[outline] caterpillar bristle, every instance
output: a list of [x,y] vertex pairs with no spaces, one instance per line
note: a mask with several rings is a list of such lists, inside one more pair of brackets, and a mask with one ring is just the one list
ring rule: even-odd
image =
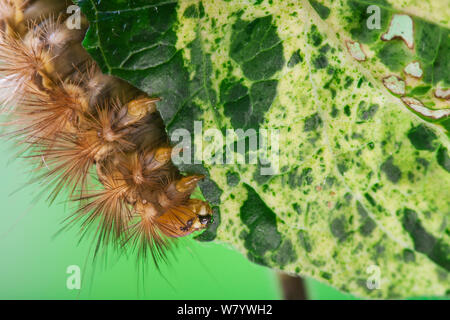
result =
[[39,90],[32,86],[23,89],[26,94],[22,99],[21,102],[13,111],[13,115],[17,120],[15,126],[20,129],[11,132],[10,135],[23,138],[25,142],[31,145],[40,143],[41,140],[48,140],[56,137],[59,132],[74,132],[77,121],[80,115],[87,107],[85,103],[78,97],[67,90],[64,84],[49,92]]
[[39,70],[42,63],[40,53],[32,50],[29,50],[21,40],[10,35],[0,30],[0,61],[2,62],[0,65],[0,73],[3,79],[2,84],[1,104],[9,106],[11,104],[18,104],[23,96],[25,87],[31,84],[36,75],[36,70]]
[[5,1],[0,2],[0,30],[5,30],[6,32],[6,29],[9,25],[11,22],[10,20],[14,18],[15,8],[14,4],[10,1],[5,0]]
[[152,257],[153,261],[157,262],[156,267],[160,261],[166,262],[168,257],[167,253],[174,245],[173,239],[166,236],[161,232],[155,224],[154,220],[148,219],[143,219],[139,216],[136,218],[140,221],[131,225],[128,231],[128,237],[123,241],[124,245],[128,245],[131,251],[137,252],[137,258],[139,259],[146,260],[149,255]]
[[26,24],[30,21],[33,21],[35,23],[39,23],[47,18],[61,15],[65,15],[66,8],[72,4],[70,0],[14,0],[17,4],[17,15],[22,16],[22,20],[18,20],[18,23]]
[[93,154],[98,146],[94,146],[89,144],[88,140],[84,139],[80,139],[75,135],[68,133],[60,133],[53,139],[40,141],[39,148],[34,148],[32,152],[28,157],[33,157],[39,159],[44,159],[48,169],[37,176],[36,181],[43,181],[51,191],[48,199],[52,203],[62,190],[68,190],[71,195],[75,193],[78,189],[83,189],[87,188],[89,172],[94,163]]
[[0,0],[0,102],[13,119],[3,124],[11,128],[5,136],[14,139],[22,148],[23,157],[36,160],[38,173],[32,181],[42,183],[49,191],[48,201],[53,202],[63,190],[79,206],[67,222],[80,224],[82,234],[94,227],[97,238],[96,251],[103,245],[112,244],[118,248],[128,247],[138,251],[137,256],[141,258],[151,256],[155,261],[167,259],[167,251],[173,246],[176,239],[205,228],[211,220],[211,210],[206,202],[189,198],[203,176],[183,176],[171,162],[172,152],[162,119],[156,108],[159,97],[150,97],[122,80],[104,74],[80,44],[88,27],[84,19],[80,29],[71,30],[66,23],[69,1],[51,0],[20,1]]
[[81,195],[76,199],[84,204],[73,214],[73,221],[82,220],[82,227],[87,228],[96,221],[99,221],[100,228],[97,230],[102,234],[101,238],[109,243],[112,240],[122,239],[127,231],[127,227],[132,218],[132,211],[130,206],[124,199],[127,191],[127,187],[123,180],[114,179],[107,175],[108,181],[103,181],[104,190],[92,191],[89,194]]

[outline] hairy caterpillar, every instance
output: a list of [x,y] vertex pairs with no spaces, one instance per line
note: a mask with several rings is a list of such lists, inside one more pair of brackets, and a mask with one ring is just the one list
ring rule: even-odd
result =
[[[81,45],[88,26],[84,19],[81,24],[81,29],[70,29],[65,22],[68,17],[65,11],[72,2],[60,0],[0,0],[0,101],[4,112],[9,111],[13,120],[4,125],[14,128],[7,134],[18,140],[27,157],[35,158],[40,170],[36,180],[44,181],[51,189],[49,198],[52,202],[62,190],[69,190],[71,197],[81,204],[71,220],[80,221],[83,229],[95,222],[99,224],[97,234],[99,242],[122,244],[131,242],[145,254],[148,247],[153,259],[164,258],[166,250],[174,239],[205,228],[211,220],[211,210],[206,202],[189,198],[202,176],[183,176],[171,162],[172,153],[162,120],[156,108],[157,98],[148,97],[122,80],[103,74]],[[91,177],[93,170],[102,188],[95,187]]]

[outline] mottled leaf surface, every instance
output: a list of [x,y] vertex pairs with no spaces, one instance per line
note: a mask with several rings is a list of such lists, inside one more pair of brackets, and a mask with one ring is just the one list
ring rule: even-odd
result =
[[[207,129],[278,130],[280,153],[278,169],[273,175],[261,175],[261,169],[268,166],[266,162],[249,163],[253,153],[247,151],[245,164],[225,164],[204,160],[197,164],[179,166],[185,172],[201,172],[209,177],[201,184],[202,193],[214,207],[215,222],[197,238],[204,241],[216,240],[229,243],[257,263],[285,271],[313,277],[347,292],[370,298],[393,298],[424,295],[444,295],[450,291],[450,174],[448,116],[437,120],[423,116],[399,99],[406,97],[418,99],[427,109],[446,110],[449,101],[436,97],[433,91],[449,87],[449,15],[446,7],[429,1],[415,2],[408,8],[408,0],[392,5],[384,1],[248,1],[218,0],[210,1],[78,0],[79,5],[92,23],[84,44],[105,72],[121,77],[151,95],[163,98],[158,106],[170,135],[180,128],[195,132],[195,121],[202,121],[204,136],[194,140],[197,159],[204,149],[216,160],[235,145],[239,137],[227,142],[208,137]],[[414,45],[411,49],[400,37],[383,40],[394,14],[409,13],[414,25]],[[367,7],[376,3],[381,9],[380,29],[366,29]],[[405,82],[405,93],[394,94],[382,79],[395,76]],[[417,60],[423,68],[423,76],[416,79],[403,73],[404,67]],[[369,289],[366,282],[373,273],[372,265],[380,268],[381,289]],[[423,20],[423,8],[433,9],[432,21]],[[358,60],[358,48],[366,58]]]

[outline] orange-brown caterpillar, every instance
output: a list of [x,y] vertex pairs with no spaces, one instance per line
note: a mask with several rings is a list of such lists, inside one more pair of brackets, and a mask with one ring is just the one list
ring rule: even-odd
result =
[[[64,11],[71,2],[60,0],[0,0],[0,103],[11,112],[13,119],[8,125],[14,128],[9,134],[17,139],[24,148],[28,157],[36,158],[41,168],[38,178],[44,180],[51,188],[50,200],[54,200],[61,190],[68,189],[73,198],[80,201],[80,206],[73,216],[73,220],[80,220],[83,228],[94,222],[99,222],[97,233],[100,242],[132,243],[142,249],[150,248],[153,258],[162,257],[171,240],[205,228],[211,219],[211,209],[205,202],[189,198],[202,176],[182,176],[171,162],[171,150],[162,120],[156,109],[157,98],[151,98],[117,78],[104,75],[82,47],[81,42],[87,29],[87,22],[83,20],[81,30],[70,30],[64,21],[68,18]],[[91,176],[93,167],[103,188],[94,188]]]

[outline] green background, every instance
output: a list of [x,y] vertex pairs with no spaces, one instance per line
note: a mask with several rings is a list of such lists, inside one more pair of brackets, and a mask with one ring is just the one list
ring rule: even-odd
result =
[[[281,299],[281,293],[276,273],[271,270],[249,262],[246,258],[225,244],[213,243],[199,243],[193,240],[185,240],[176,253],[176,258],[172,259],[170,265],[162,266],[160,274],[151,264],[145,271],[139,269],[134,257],[119,256],[112,254],[103,254],[93,262],[91,244],[87,239],[79,243],[79,234],[76,226],[58,234],[64,219],[71,212],[69,204],[62,197],[49,207],[44,197],[36,197],[43,186],[29,183],[31,165],[24,159],[17,159],[17,150],[11,142],[0,141],[0,200],[1,204],[0,243],[0,299]],[[350,297],[315,281],[307,280],[309,298],[314,299],[324,298],[343,299]],[[67,275],[66,270],[69,265],[77,265],[81,268],[82,281],[80,290],[69,290],[66,286]]]

